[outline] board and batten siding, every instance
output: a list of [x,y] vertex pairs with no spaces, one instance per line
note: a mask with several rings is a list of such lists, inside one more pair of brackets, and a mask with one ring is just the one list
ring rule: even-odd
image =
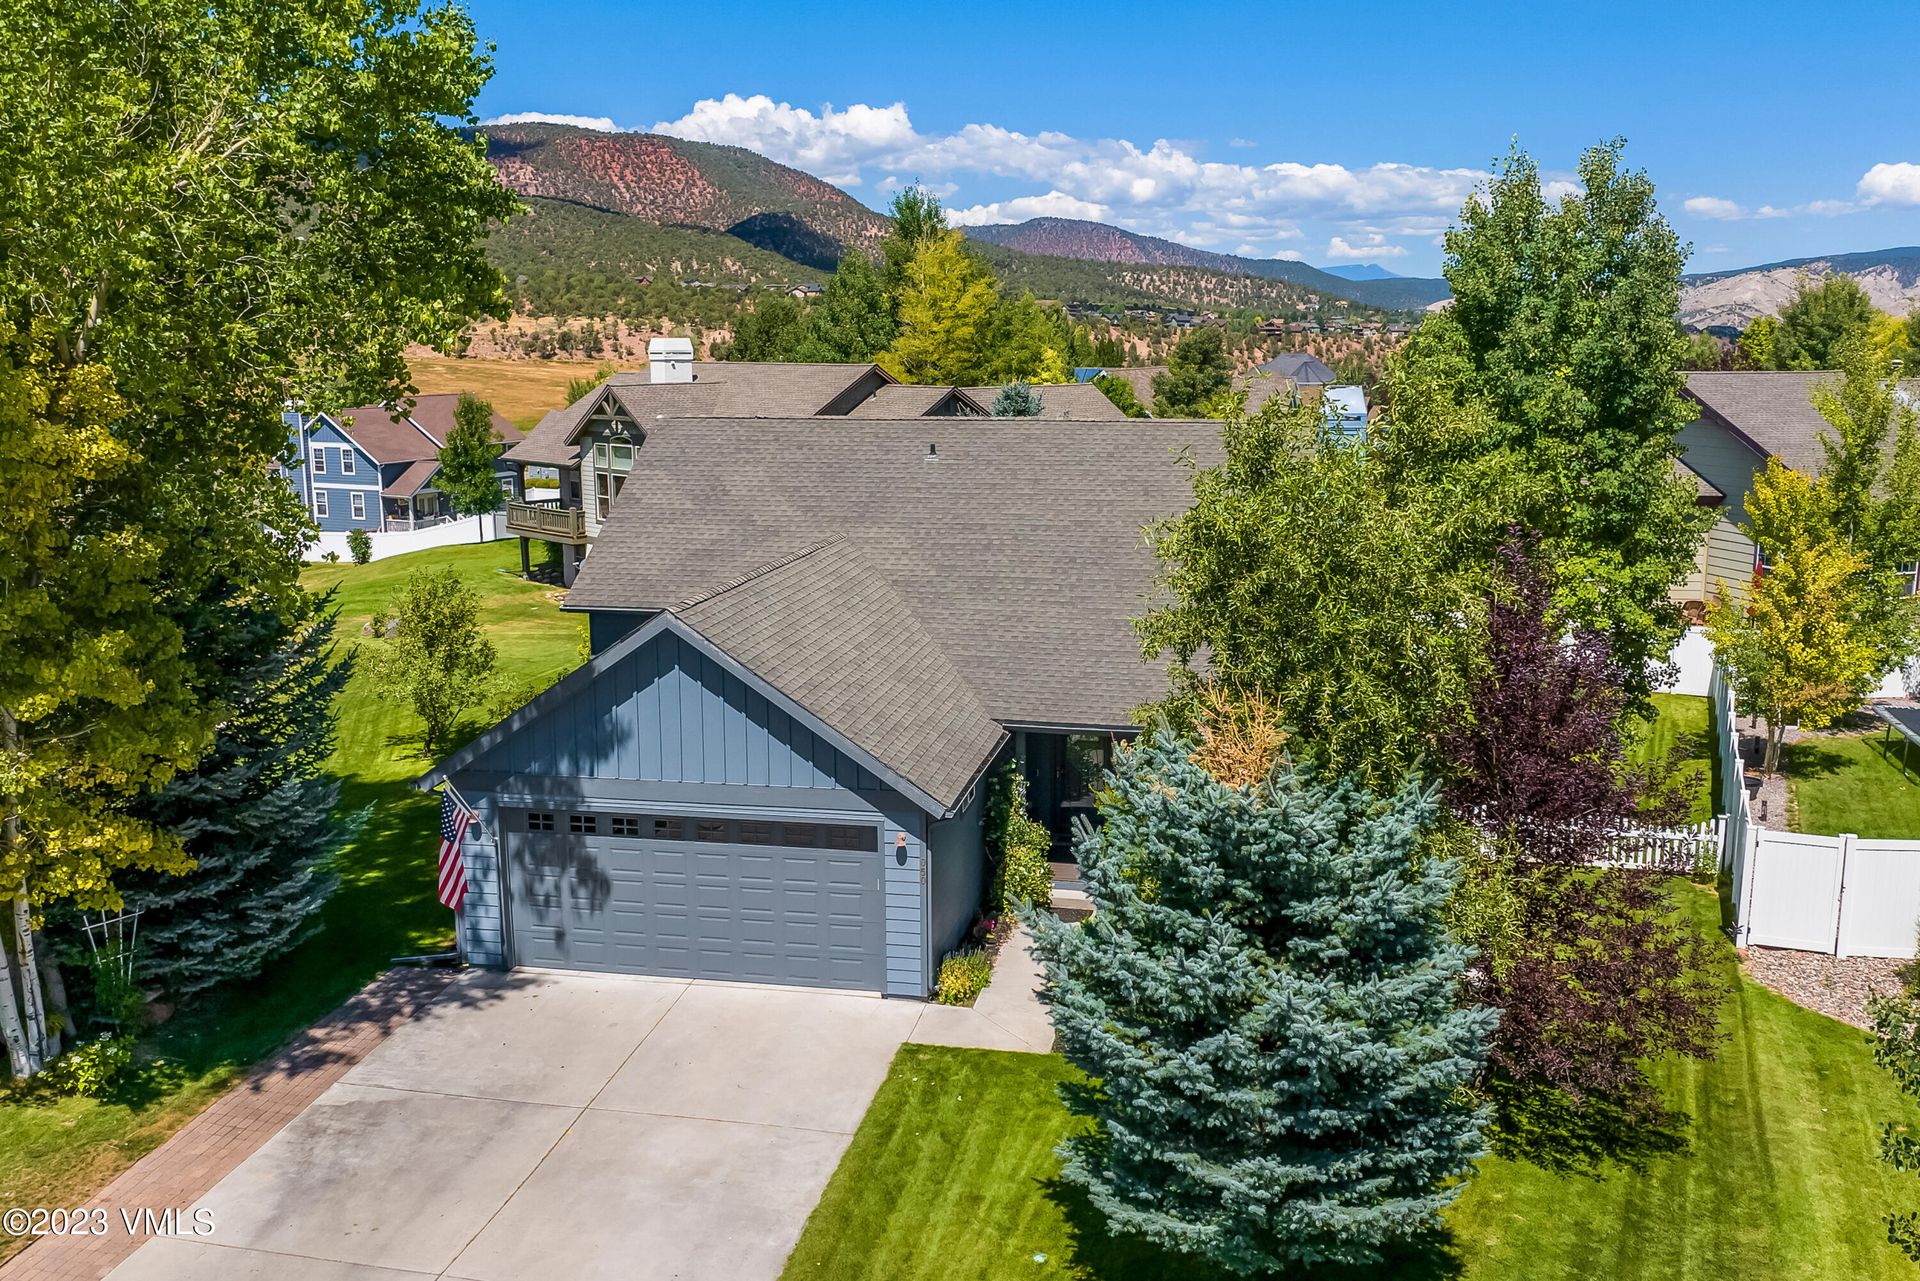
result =
[[945,954],[963,943],[983,900],[985,891],[984,831],[984,795],[994,767],[989,767],[967,801],[953,818],[930,824],[928,846],[931,916],[928,933],[931,963],[936,967]]
[[469,859],[470,892],[484,882],[471,927],[462,926],[477,957],[488,940],[508,937],[509,925],[498,919],[501,882],[499,851],[500,810],[526,805],[605,811],[716,808],[874,824],[878,829],[885,909],[887,994],[924,997],[932,985],[927,948],[926,817],[919,808],[695,646],[665,631],[454,773],[454,786],[483,812],[486,837],[470,837],[469,849],[489,853]]
[[461,792],[476,809],[476,817],[467,830],[461,854],[467,871],[468,890],[459,915],[458,942],[463,959],[470,965],[500,969],[508,964],[502,896],[503,878],[500,857],[500,810],[491,796],[472,796]]

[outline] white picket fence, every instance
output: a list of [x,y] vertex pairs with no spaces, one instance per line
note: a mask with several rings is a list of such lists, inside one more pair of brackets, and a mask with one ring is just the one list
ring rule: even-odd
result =
[[[466,517],[412,530],[370,532],[371,560],[378,560],[428,548],[499,540],[510,536],[503,511],[487,515]],[[351,557],[346,534],[342,532],[326,532],[304,549],[303,559],[309,562],[324,561],[328,552],[336,553],[340,561],[349,561]]]
[[1599,844],[1606,852],[1589,865],[1643,870],[1682,875],[1711,871],[1718,863],[1723,840],[1722,821],[1716,817],[1699,823],[1668,827],[1657,827],[1624,822],[1610,823],[1596,832],[1584,832],[1575,844],[1585,849],[1591,841]]
[[1913,958],[1920,926],[1920,841],[1866,839],[1850,834],[1826,836],[1768,830],[1753,821],[1743,777],[1744,764],[1738,752],[1737,704],[1717,666],[1712,675],[1709,695],[1714,704],[1723,814],[1720,866],[1728,874],[1735,908],[1735,944],[1779,947],[1848,956]]

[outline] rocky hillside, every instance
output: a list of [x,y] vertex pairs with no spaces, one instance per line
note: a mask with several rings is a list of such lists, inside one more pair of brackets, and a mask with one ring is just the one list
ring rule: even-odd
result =
[[601,133],[561,125],[490,125],[484,130],[490,159],[507,185],[522,195],[560,200],[667,226],[691,227],[728,234],[750,245],[814,268],[831,269],[847,246],[868,244],[885,235],[888,221],[829,183],[746,150],[641,133]]
[[1694,328],[1717,326],[1743,328],[1760,314],[1776,314],[1795,294],[1801,274],[1817,278],[1837,273],[1853,276],[1866,290],[1876,308],[1900,317],[1920,306],[1920,246],[1785,261],[1733,271],[1685,277],[1680,312],[1682,322]]
[[1196,268],[1223,274],[1281,280],[1368,306],[1391,309],[1420,309],[1449,295],[1445,281],[1411,278],[1346,280],[1303,263],[1279,259],[1257,259],[1207,251],[1097,222],[1058,218],[1035,218],[1019,224],[967,228],[968,237],[1029,254],[1121,264]]

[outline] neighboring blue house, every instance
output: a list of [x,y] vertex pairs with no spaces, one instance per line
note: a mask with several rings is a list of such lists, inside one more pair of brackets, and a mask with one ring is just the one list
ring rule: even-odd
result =
[[[398,413],[379,406],[364,406],[337,413],[289,411],[282,416],[289,434],[289,464],[281,469],[322,532],[406,530],[436,524],[454,517],[434,487],[439,453],[452,426],[458,394],[420,396],[409,413]],[[503,462],[496,467],[505,498],[519,496],[519,468]],[[502,450],[524,439],[521,433],[496,412],[493,424],[502,441]]]
[[1364,440],[1368,421],[1368,406],[1364,388],[1356,385],[1329,385],[1322,394],[1322,411],[1331,429],[1353,440]]

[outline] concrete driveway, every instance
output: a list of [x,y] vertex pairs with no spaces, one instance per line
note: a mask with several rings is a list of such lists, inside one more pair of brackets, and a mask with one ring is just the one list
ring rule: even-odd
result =
[[117,1281],[393,1281],[429,1277],[478,1281],[775,1279],[891,1062],[923,1011],[918,1004],[828,993],[616,977],[478,973],[462,976],[421,1018],[401,1028],[202,1199],[212,1230],[151,1240],[110,1274]]

